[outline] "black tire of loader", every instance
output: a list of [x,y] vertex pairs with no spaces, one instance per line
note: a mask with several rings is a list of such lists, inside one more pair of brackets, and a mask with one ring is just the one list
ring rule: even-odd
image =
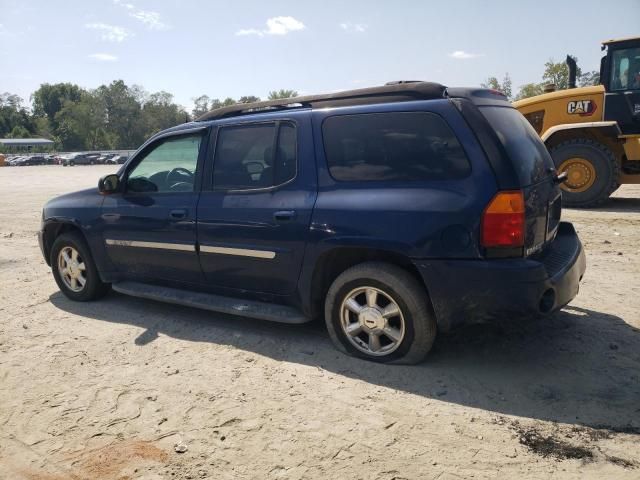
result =
[[605,202],[609,197],[619,186],[620,165],[609,148],[595,141],[580,138],[566,141],[559,144],[551,149],[550,153],[557,169],[566,159],[577,157],[589,161],[596,173],[596,178],[593,185],[584,192],[569,192],[563,189],[563,197],[562,201],[564,206],[578,208],[588,208],[597,206]]

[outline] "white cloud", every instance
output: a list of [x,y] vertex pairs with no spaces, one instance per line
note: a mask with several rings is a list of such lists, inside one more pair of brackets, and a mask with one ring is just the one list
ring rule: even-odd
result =
[[463,51],[464,50],[459,50],[449,53],[449,57],[456,59],[471,59],[481,57],[485,55],[483,54],[471,53]]
[[305,25],[300,21],[292,17],[288,16],[283,17],[282,16],[278,17],[269,18],[266,23],[268,28],[266,33],[272,35],[285,35],[292,31],[297,31],[305,29]]
[[343,22],[345,23],[340,23],[340,27],[345,31],[349,33],[362,33],[366,31],[368,27],[366,24],[362,24],[349,22]]
[[170,28],[170,26],[162,21],[161,16],[159,12],[145,10],[137,8],[133,3],[125,3],[120,0],[113,0],[113,3],[122,7],[129,12],[129,16],[141,22],[148,28],[152,30],[166,30]]
[[241,29],[236,32],[237,37],[238,36],[247,36],[249,35],[264,36],[264,34],[262,31],[255,29]]
[[88,57],[95,60],[102,61],[110,62],[117,61],[118,57],[114,55],[105,53],[96,53],[88,55]]
[[90,29],[97,30],[101,31],[101,39],[107,41],[120,43],[129,37],[133,35],[122,27],[115,26],[102,23],[91,23],[89,24],[85,24],[85,28]]
[[170,27],[162,21],[159,12],[141,10],[139,9],[132,9],[130,15],[130,16],[138,20],[147,26],[150,30],[165,30]]
[[267,19],[266,24],[266,29],[261,30],[253,28],[237,30],[236,35],[241,36],[253,35],[261,37],[268,35],[286,35],[291,32],[303,30],[307,27],[302,22],[290,16],[280,16]]

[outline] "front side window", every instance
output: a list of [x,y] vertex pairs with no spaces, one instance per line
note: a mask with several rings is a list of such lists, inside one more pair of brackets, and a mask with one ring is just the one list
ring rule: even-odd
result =
[[442,118],[436,114],[423,112],[397,112],[338,116],[330,117],[323,123],[323,137],[326,156],[331,176],[338,181],[412,181],[445,180],[466,177],[470,172],[470,164],[462,147],[452,131]]
[[214,161],[213,182],[214,189],[221,190],[247,190],[267,188],[282,185],[296,176],[296,130],[294,125],[286,122],[225,127],[221,128],[218,134]]
[[625,90],[640,89],[640,47],[638,48],[632,48],[616,50],[612,52],[612,59],[610,83],[610,90]]
[[201,134],[169,138],[163,141],[144,156],[142,160],[136,165],[130,173],[127,180],[127,191],[136,192],[155,192],[160,193],[193,191],[198,156],[202,138]]

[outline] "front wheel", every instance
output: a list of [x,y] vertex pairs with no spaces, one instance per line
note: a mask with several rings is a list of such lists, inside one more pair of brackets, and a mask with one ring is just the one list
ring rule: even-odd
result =
[[108,292],[110,285],[101,281],[98,272],[87,245],[82,237],[75,233],[65,233],[56,238],[52,247],[50,261],[55,280],[63,294],[73,301],[88,301],[98,299]]
[[430,350],[435,339],[437,328],[434,315],[424,287],[407,271],[394,265],[380,262],[367,262],[350,268],[337,277],[328,291],[325,302],[325,319],[329,334],[336,347],[346,353],[375,362],[413,364],[421,362]]
[[587,139],[573,139],[559,144],[551,149],[551,156],[559,173],[567,172],[567,179],[561,186],[563,193],[563,205],[569,207],[587,208],[596,206],[606,201],[619,185],[620,166],[611,150],[604,145]]

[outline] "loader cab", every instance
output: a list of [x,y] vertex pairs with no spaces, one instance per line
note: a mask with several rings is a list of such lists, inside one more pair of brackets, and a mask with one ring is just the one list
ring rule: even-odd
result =
[[640,134],[640,37],[603,42],[603,48],[606,52],[602,59],[600,73],[601,82],[605,88],[604,121],[612,120],[617,122],[623,135],[629,135]]

